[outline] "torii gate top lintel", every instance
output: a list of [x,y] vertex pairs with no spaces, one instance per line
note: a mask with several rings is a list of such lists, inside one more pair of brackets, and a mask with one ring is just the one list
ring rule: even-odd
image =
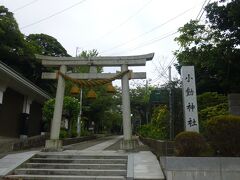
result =
[[153,59],[154,55],[154,53],[149,53],[149,54],[130,56],[102,56],[92,57],[88,59],[87,58],[77,57],[56,57],[39,55],[37,54],[35,55],[37,59],[42,60],[42,65],[46,66],[47,67],[57,67],[63,65],[71,66],[84,65],[106,66],[120,66],[124,64],[128,65],[129,66],[143,66],[147,63],[145,62]]

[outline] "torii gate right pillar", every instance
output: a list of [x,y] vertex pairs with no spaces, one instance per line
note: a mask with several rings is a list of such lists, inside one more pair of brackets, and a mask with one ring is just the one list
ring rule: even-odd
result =
[[[123,140],[121,146],[122,146],[121,149],[132,149],[134,148],[133,146],[132,135],[131,118],[130,100],[129,89],[129,78],[128,74],[125,74],[122,78],[122,107],[123,125]],[[121,71],[127,71],[128,69],[128,65],[125,64],[121,66]]]

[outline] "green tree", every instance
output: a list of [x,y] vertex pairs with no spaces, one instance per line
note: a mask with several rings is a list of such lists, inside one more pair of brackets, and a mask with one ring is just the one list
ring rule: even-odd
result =
[[[172,115],[173,123],[172,127],[173,131],[173,137],[177,136],[176,135],[184,130],[183,110],[182,96],[182,92],[181,81],[176,79],[163,85],[162,84],[162,89],[169,92],[169,90],[171,89],[172,103]],[[168,94],[168,96],[167,98],[169,102],[169,93]],[[169,103],[167,104],[168,106],[170,112],[170,110]]]
[[[83,111],[82,118],[84,121],[85,129],[89,129],[88,128],[94,121],[95,131],[96,132],[100,132],[105,131],[110,132],[114,130],[119,132],[121,128],[120,122],[119,124],[119,119],[120,115],[118,106],[120,102],[119,97],[119,90],[117,90],[116,94],[108,94],[106,91],[106,85],[101,85],[103,86],[99,86],[92,88],[87,88],[83,87],[83,97],[82,102],[83,100],[82,113]],[[88,59],[89,58],[97,56],[98,54],[97,50],[93,49],[94,50],[86,51],[82,51],[79,56],[79,57]],[[71,70],[74,72],[84,73],[88,73],[90,69],[90,65],[85,65],[87,66],[83,66],[75,67]],[[87,98],[87,94],[90,89],[92,89],[96,92],[97,96],[98,97],[94,100],[90,100]],[[70,91],[73,84],[72,82],[67,82],[66,85],[66,94],[70,96]],[[103,67],[99,66],[97,68],[97,72],[100,73],[102,72],[102,68]],[[79,95],[77,95],[77,98],[79,98]]]
[[[39,54],[49,56],[56,56],[54,57],[64,56],[68,57],[67,51],[65,49],[58,41],[57,39],[51,36],[44,34],[31,34],[26,37],[26,41],[31,48],[34,54]],[[47,68],[42,66],[40,60],[39,62],[37,67],[34,67],[34,71],[38,70],[37,73],[37,82],[35,83],[41,87],[46,90],[53,95],[55,95],[56,85],[56,81],[54,82],[50,80],[42,80],[41,78],[41,74],[42,72],[53,71],[53,69],[51,68]],[[34,56],[34,60],[37,61],[35,58]]]
[[[68,137],[72,137],[73,133],[74,135],[77,133],[74,133],[76,128],[75,124],[76,124],[77,119],[79,111],[80,106],[79,102],[76,98],[67,96],[65,96],[64,99],[63,108],[63,112],[64,116],[68,119],[68,130],[67,128],[68,133]],[[50,130],[50,126],[53,116],[55,101],[55,97],[54,99],[50,99],[47,101],[45,103],[43,107],[43,115],[44,127],[46,131]],[[64,129],[63,130],[64,132]]]
[[51,36],[44,34],[31,34],[26,37],[26,41],[32,45],[36,53],[43,55],[52,56],[71,56],[67,54],[67,52],[63,46],[59,43],[57,39]]
[[134,118],[136,118],[141,121],[141,124],[146,124],[148,120],[149,106],[149,102],[151,90],[154,88],[150,86],[151,87],[138,85],[134,88],[130,89],[130,95],[131,111],[133,115]]
[[1,55],[0,60],[24,76],[37,85],[46,90],[52,94],[55,90],[53,83],[49,81],[41,79],[41,73],[47,70],[40,64],[42,63],[37,61],[34,54],[52,55],[59,56],[67,55],[66,51],[56,39],[50,36],[42,34],[38,35],[33,34],[26,37],[20,32],[18,25],[16,21],[13,16],[13,13],[9,12],[8,9],[3,6],[0,6],[0,53]]
[[41,70],[40,66],[41,67],[39,63],[35,61],[34,56],[34,52],[31,46],[25,41],[24,36],[20,31],[17,23],[13,16],[13,13],[9,12],[8,9],[3,6],[0,6],[0,50],[1,58],[0,60],[2,61],[35,83],[37,83],[39,79],[39,73]]
[[205,133],[206,125],[207,121],[215,116],[224,115],[225,115],[229,114],[228,109],[227,97],[225,95],[219,94],[215,92],[207,92],[197,96],[198,108],[199,124],[200,132]]
[[180,35],[176,40],[182,48],[174,53],[179,61],[177,67],[180,71],[180,67],[184,65],[194,65],[195,67],[197,89],[198,93],[209,91],[223,93],[236,92],[240,92],[240,82],[239,78],[240,72],[240,51],[239,47],[240,43],[240,25],[239,21],[240,13],[239,9],[240,7],[240,2],[237,0],[227,2],[224,0],[212,3],[205,7],[207,15],[207,24],[201,24],[197,21],[192,20],[179,29]]
[[[106,90],[105,86],[100,86],[93,89],[97,93],[97,98],[93,100],[89,99],[86,97],[88,90],[84,91],[83,100],[84,104],[83,109],[83,115],[88,118],[88,125],[90,125],[93,121],[95,125],[95,132],[110,131],[112,128],[108,125],[113,124],[117,126],[116,128],[120,129],[120,124],[116,123],[113,122],[118,120],[120,109],[119,104],[120,94],[118,90],[115,95],[106,92]],[[105,119],[105,117],[110,114],[115,117],[114,119],[110,119],[110,118]]]

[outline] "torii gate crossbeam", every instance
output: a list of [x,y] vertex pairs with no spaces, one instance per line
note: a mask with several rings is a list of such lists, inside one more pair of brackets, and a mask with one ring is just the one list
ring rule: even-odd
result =
[[[99,79],[110,78],[114,76],[114,73],[75,73],[67,74],[67,67],[72,67],[84,65],[87,65],[91,67],[98,66],[109,66],[111,67],[116,66],[120,66],[122,72],[127,71],[129,66],[145,66],[147,61],[153,60],[154,52],[149,54],[134,56],[103,56],[87,58],[75,57],[52,57],[48,56],[36,55],[36,59],[42,60],[42,64],[47,67],[55,67],[59,68],[60,72],[69,76],[73,78],[82,79]],[[129,76],[133,79],[142,79],[146,78],[146,73],[139,72],[141,73],[136,73],[126,74],[122,76],[122,105],[123,127],[123,137],[122,149],[132,149],[133,147],[132,139],[131,118],[130,104],[129,89]],[[50,140],[47,140],[45,145],[47,149],[59,149],[63,146],[59,139],[62,111],[64,94],[65,88],[65,81],[63,77],[59,75],[58,81],[55,104],[54,113],[51,125]],[[42,79],[57,79],[56,73],[50,73],[42,72]]]

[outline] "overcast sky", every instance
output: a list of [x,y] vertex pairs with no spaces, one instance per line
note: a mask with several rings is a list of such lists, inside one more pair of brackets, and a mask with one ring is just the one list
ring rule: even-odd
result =
[[[83,50],[97,49],[101,56],[108,56],[137,55],[155,52],[154,58],[151,62],[147,62],[146,67],[133,69],[136,71],[143,71],[147,72],[147,77],[151,84],[160,85],[167,81],[167,68],[171,63],[173,59],[173,51],[179,49],[174,39],[179,34],[169,35],[176,32],[178,28],[182,26],[191,19],[196,19],[200,11],[205,0],[113,0],[0,0],[0,4],[5,6],[13,13],[19,25],[21,32],[26,35],[38,33],[43,33],[55,37],[72,56],[76,56],[76,48],[79,54]],[[177,77],[177,71],[172,68],[173,77]],[[105,72],[114,71],[111,69],[105,69]]]

